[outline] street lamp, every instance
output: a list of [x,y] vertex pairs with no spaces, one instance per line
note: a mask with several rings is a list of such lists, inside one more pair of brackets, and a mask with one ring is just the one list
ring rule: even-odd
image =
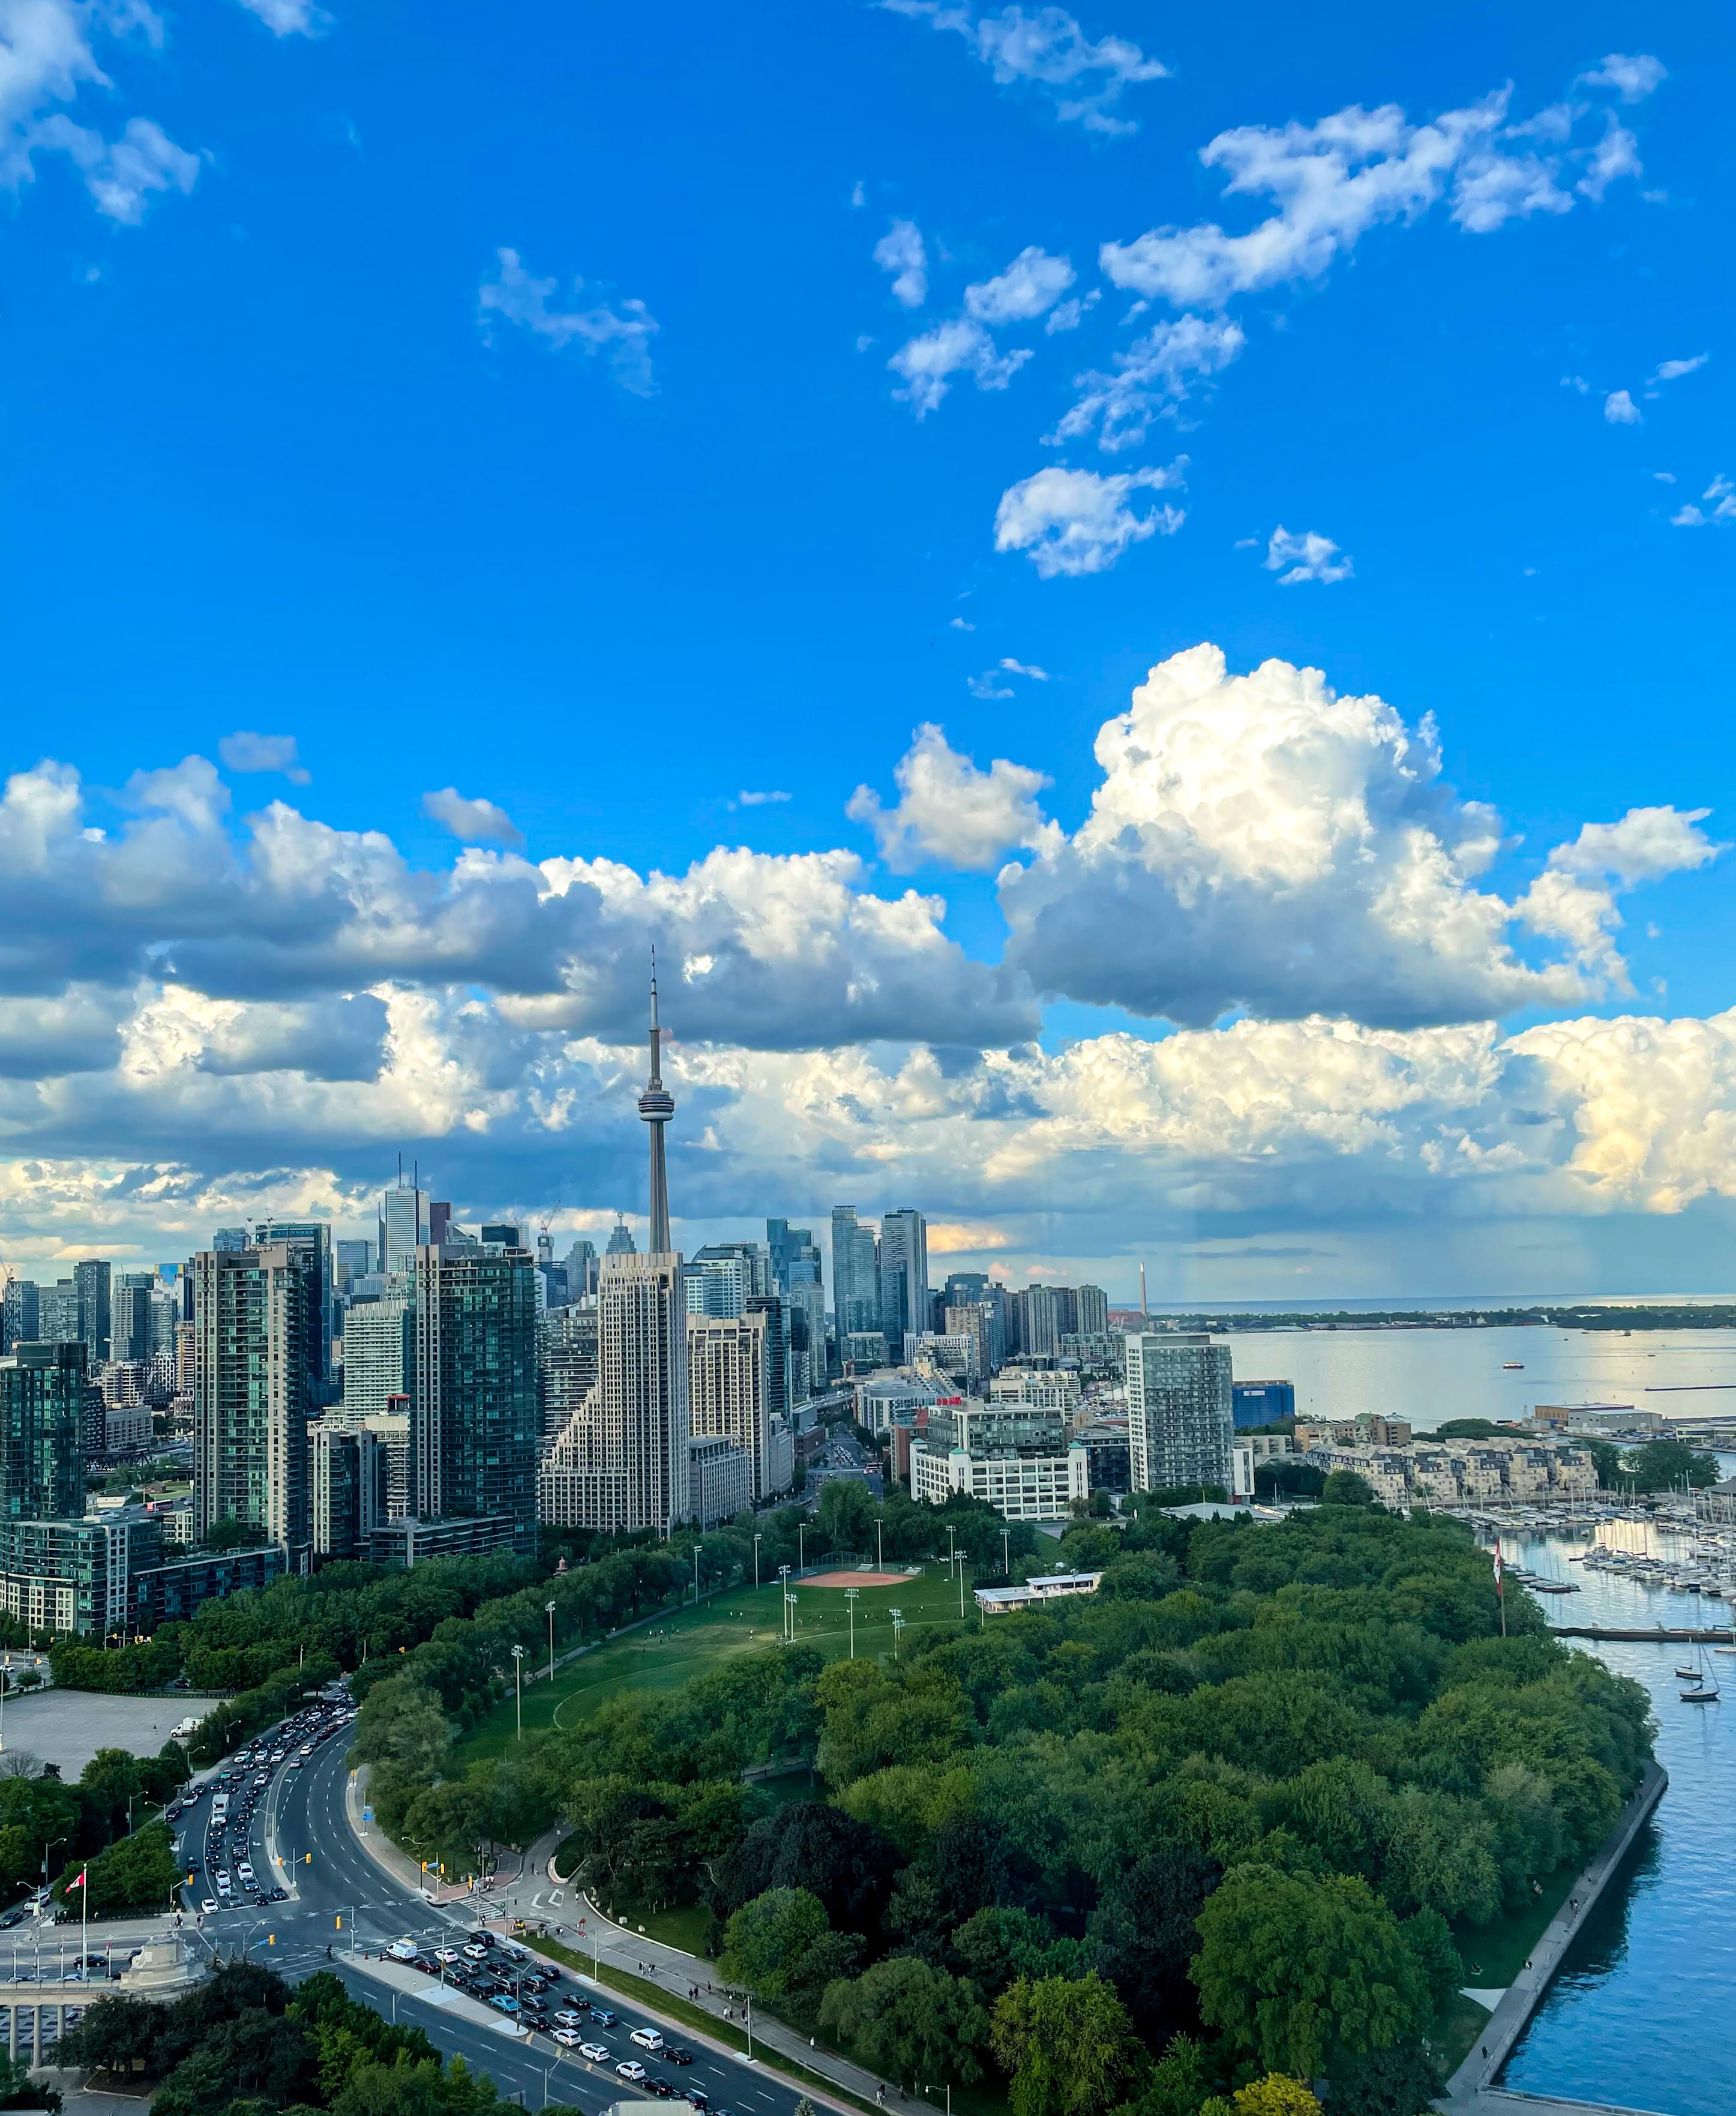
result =
[[760,1585],[760,1553],[761,1538],[760,1534],[755,1533],[753,1537],[755,1573],[755,1585],[756,1591]]
[[[788,1581],[791,1569],[785,1564],[778,1566],[778,1573],[783,1600],[787,1604],[788,1598]],[[787,1640],[788,1633],[788,1609],[781,1611],[780,1637]]]
[[851,1587],[845,1590],[849,1621],[849,1658],[853,1660],[854,1655],[854,1622],[855,1607],[860,1591],[857,1588]]
[[554,1676],[554,1615],[557,1605],[554,1600],[551,1598],[544,1604],[548,1618],[549,1667],[549,1678],[552,1685]]
[[894,1635],[894,1651],[895,1663],[899,1658],[899,1635],[905,1626],[905,1620],[902,1611],[895,1608],[889,1612]]
[[876,1514],[877,1569],[884,1571],[884,1556],[883,1540],[884,1516]]
[[521,1670],[526,1650],[521,1644],[515,1644],[511,1649],[514,1670],[517,1727],[517,1738],[521,1741],[522,1732],[521,1693]]
[[806,1523],[798,1523],[798,1571],[805,1568],[805,1537]]
[[796,1626],[795,1608],[798,1599],[795,1594],[786,1590],[784,1597],[788,1642],[794,1643],[794,1635]]

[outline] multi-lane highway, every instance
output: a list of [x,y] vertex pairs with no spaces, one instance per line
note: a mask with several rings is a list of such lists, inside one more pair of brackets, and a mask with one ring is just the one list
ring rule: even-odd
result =
[[[448,1989],[417,1975],[412,1989],[397,1992],[356,1963],[357,1953],[379,1957],[392,1943],[413,1939],[423,1952],[458,1945],[475,1930],[475,1914],[463,1904],[437,1906],[391,1877],[358,1840],[346,1813],[347,1725],[312,1743],[313,1754],[291,1768],[310,1734],[269,1741],[264,1765],[223,1767],[240,1773],[236,1786],[266,1776],[242,1821],[234,1790],[219,1852],[214,1842],[213,1793],[208,1792],[179,1817],[183,1858],[196,1879],[183,1893],[190,1911],[220,1898],[215,1874],[227,1870],[234,1897],[243,1860],[251,1867],[261,1892],[279,1884],[290,1892],[284,1902],[240,1900],[200,1916],[203,1938],[227,1957],[243,1950],[293,1980],[329,1966],[358,1998],[392,2017],[421,2026],[438,2047],[491,2074],[503,2091],[535,2110],[550,2102],[594,2111],[648,2091],[617,2076],[617,2062],[638,2061],[675,2096],[702,2096],[715,2116],[792,2116],[799,2092],[756,2065],[719,2055],[631,2003],[563,1971],[561,1987],[546,1994],[549,2013],[580,1993],[618,2014],[607,2029],[587,2023],[581,2032],[609,2049],[609,2059],[592,2063],[540,2031],[526,2036],[454,2014]],[[691,2050],[691,2064],[678,2068],[628,2040],[635,2027],[661,2027],[672,2044]]]

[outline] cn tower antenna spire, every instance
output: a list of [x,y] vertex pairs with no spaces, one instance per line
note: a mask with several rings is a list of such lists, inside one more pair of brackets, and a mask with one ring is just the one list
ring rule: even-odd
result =
[[650,1078],[638,1103],[640,1116],[651,1127],[650,1138],[649,1253],[654,1255],[671,1254],[664,1127],[673,1114],[673,1099],[663,1085],[660,1071],[660,1030],[654,946],[650,985]]

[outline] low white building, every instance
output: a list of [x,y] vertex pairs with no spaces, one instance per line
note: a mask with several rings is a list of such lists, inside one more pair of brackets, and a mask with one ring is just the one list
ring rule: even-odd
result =
[[975,1600],[984,1616],[1004,1614],[1038,1606],[1053,1600],[1094,1594],[1098,1590],[1102,1576],[1100,1572],[1037,1576],[1020,1585],[1001,1588],[975,1589]]
[[1018,1402],[992,1404],[959,1402],[931,1410],[928,1435],[911,1450],[912,1496],[916,1501],[941,1505],[955,1491],[983,1500],[1010,1520],[1054,1520],[1067,1517],[1075,1502],[1089,1502],[1091,1486],[1089,1452],[1082,1442],[1069,1441],[1062,1414]]

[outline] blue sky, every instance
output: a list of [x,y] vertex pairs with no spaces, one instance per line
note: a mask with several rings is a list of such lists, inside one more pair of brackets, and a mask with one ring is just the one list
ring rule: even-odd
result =
[[[4,730],[15,827],[0,840],[0,916],[39,944],[0,954],[12,1026],[0,1033],[0,1257],[179,1254],[209,1219],[292,1202],[351,1218],[402,1143],[474,1213],[516,1205],[576,1229],[644,1206],[626,1086],[644,958],[658,940],[686,1085],[673,1175],[684,1240],[768,1213],[925,1205],[960,1261],[1092,1275],[1130,1295],[1139,1256],[1179,1298],[1718,1287],[1726,1282],[1736,1052],[1728,982],[1729,418],[1726,23],[1711,10],[1457,11],[1449,39],[1369,7],[1317,14],[827,5],[631,15],[214,0],[174,9],[0,0],[6,481]],[[1223,656],[1152,699],[1117,774],[1092,749],[1150,670],[1206,642]]]

